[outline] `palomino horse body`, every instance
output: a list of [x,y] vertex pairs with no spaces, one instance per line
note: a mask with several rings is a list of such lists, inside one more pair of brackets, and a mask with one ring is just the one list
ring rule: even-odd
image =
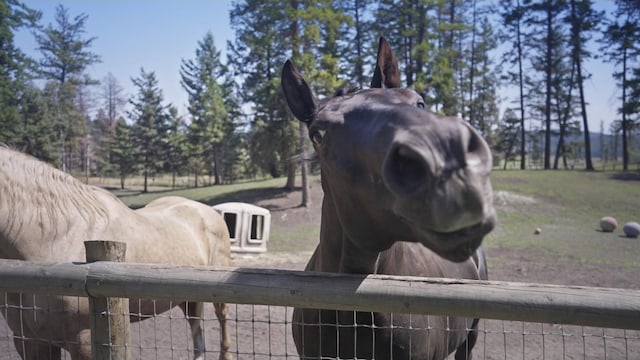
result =
[[[69,175],[31,157],[0,146],[0,240],[0,258],[40,261],[83,262],[85,258],[83,240],[110,240],[127,242],[126,261],[133,262],[184,265],[230,265],[230,245],[228,229],[220,215],[209,206],[180,197],[164,197],[151,202],[144,208],[134,211],[130,209],[112,194],[99,188],[85,185]],[[7,310],[2,312],[14,334],[16,348],[23,359],[60,359],[62,348],[68,350],[72,359],[91,359],[88,303],[86,298],[57,297],[26,294],[6,294]],[[194,358],[202,358],[205,350],[201,316],[203,308],[201,303],[139,301],[132,298],[130,303],[131,314],[141,314],[130,318],[135,321],[163,312],[178,304],[188,316],[194,343]],[[230,340],[226,324],[226,304],[213,304],[221,326],[221,359],[229,359]],[[46,308],[46,312],[31,313],[35,307]]]
[[[320,160],[323,197],[320,242],[305,269],[311,271],[350,273],[367,273],[475,279],[487,279],[486,265],[480,245],[484,236],[494,228],[495,219],[490,181],[491,157],[488,145],[472,127],[458,118],[441,117],[424,109],[424,101],[415,91],[401,88],[397,62],[385,39],[381,39],[372,88],[338,95],[320,104],[299,72],[287,61],[283,69],[282,82],[284,93],[292,113],[308,127],[309,135]],[[453,317],[295,309],[293,316],[293,335],[300,358],[417,359],[441,359],[456,350],[456,359],[469,359],[476,339],[477,320]]]

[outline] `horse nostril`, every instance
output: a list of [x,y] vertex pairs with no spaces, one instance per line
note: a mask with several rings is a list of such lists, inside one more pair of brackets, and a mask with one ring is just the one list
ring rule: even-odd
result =
[[469,131],[469,137],[467,138],[466,151],[463,164],[466,167],[491,166],[491,154],[486,143],[478,133],[474,130],[470,128]]
[[472,154],[478,152],[481,146],[479,136],[474,132],[472,130],[467,146],[467,152]]
[[383,175],[385,180],[391,191],[404,195],[410,195],[425,186],[428,179],[428,173],[424,158],[415,151],[408,147],[403,145],[399,145],[394,148],[388,156],[386,161]]

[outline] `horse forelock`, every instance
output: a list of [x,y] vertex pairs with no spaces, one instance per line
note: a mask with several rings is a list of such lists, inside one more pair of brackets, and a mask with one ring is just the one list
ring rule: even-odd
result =
[[108,212],[106,207],[96,196],[90,187],[77,180],[70,175],[32,157],[18,152],[0,147],[0,194],[0,214],[4,214],[0,220],[0,231],[11,241],[19,241],[21,236],[38,228],[43,239],[55,240],[65,228],[84,226],[90,228],[100,224],[108,222]]

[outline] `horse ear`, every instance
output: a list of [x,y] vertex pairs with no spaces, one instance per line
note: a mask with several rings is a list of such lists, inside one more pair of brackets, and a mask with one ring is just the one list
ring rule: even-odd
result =
[[308,125],[314,118],[317,111],[318,103],[309,86],[290,60],[287,60],[283,67],[281,81],[283,92],[288,105],[293,115],[299,120]]
[[371,88],[397,88],[401,86],[399,69],[397,60],[387,41],[384,37],[380,37],[377,58],[375,69],[371,84]]

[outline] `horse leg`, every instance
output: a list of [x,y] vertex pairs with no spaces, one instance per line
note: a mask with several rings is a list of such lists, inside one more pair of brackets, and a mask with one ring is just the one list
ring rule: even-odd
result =
[[37,341],[18,339],[14,337],[14,344],[18,353],[23,360],[35,360],[44,359],[59,360],[62,358],[61,353],[61,348],[50,344]]
[[190,326],[194,348],[194,360],[200,360],[204,359],[206,349],[205,348],[205,344],[204,333],[202,324],[203,314],[203,303],[199,302],[187,302],[180,304],[180,306],[186,316]]
[[227,319],[228,313],[228,308],[227,304],[223,303],[213,303],[216,315],[220,324],[221,333],[220,337],[220,341],[221,351],[219,359],[222,360],[233,360],[230,352],[231,342],[230,335],[228,329]]
[[70,358],[74,360],[92,360],[91,333],[90,329],[83,329],[77,334],[76,339],[77,339],[76,344],[72,345],[67,349],[70,354]]
[[478,336],[477,327],[478,327],[479,319],[474,319],[471,327],[469,333],[468,331],[467,340],[456,349],[455,356],[455,360],[472,360],[472,350],[477,340]]

